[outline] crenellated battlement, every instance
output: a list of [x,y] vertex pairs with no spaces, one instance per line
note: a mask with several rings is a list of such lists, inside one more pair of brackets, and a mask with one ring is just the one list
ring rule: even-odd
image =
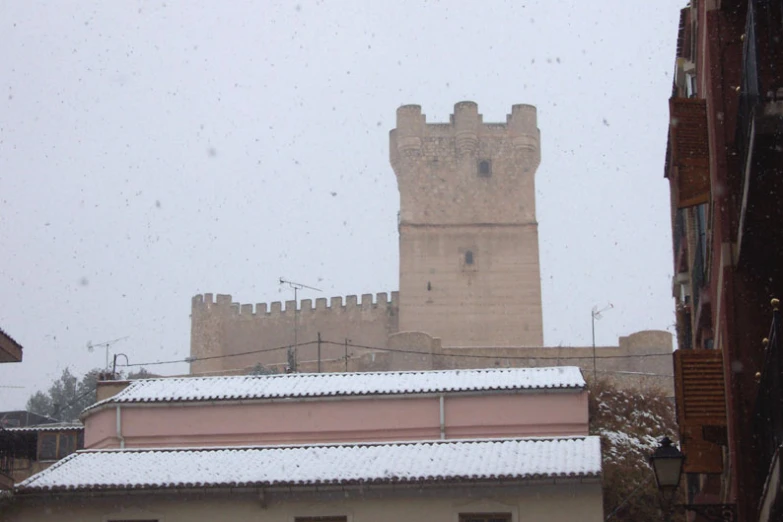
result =
[[405,105],[397,108],[396,127],[390,133],[390,160],[397,179],[400,196],[400,225],[510,224],[528,225],[535,222],[535,174],[540,162],[540,134],[537,124],[537,111],[533,105],[514,104],[504,122],[486,123],[475,102],[464,101],[456,103],[447,123],[428,123],[419,105]]
[[505,138],[515,152],[532,153],[538,158],[540,137],[537,125],[537,112],[535,106],[524,104],[513,105],[511,113],[507,115],[505,123],[484,123],[482,114],[478,113],[478,105],[470,100],[456,103],[448,123],[428,123],[420,105],[405,105],[398,108],[396,118],[396,128],[390,132],[390,156],[393,165],[402,158],[419,156],[424,148],[424,140],[433,139],[453,138],[456,150],[460,155],[475,156],[480,150],[481,139]]
[[287,346],[299,345],[297,357],[305,360],[318,358],[319,353],[324,359],[344,357],[344,347],[333,343],[316,349],[315,343],[320,336],[329,341],[350,339],[354,343],[370,346],[384,346],[389,335],[398,330],[399,303],[398,292],[342,296],[325,298],[278,301],[267,303],[246,304],[234,302],[231,295],[206,293],[192,297],[191,326],[191,371],[195,373],[227,370],[239,367],[250,367],[256,364],[288,364]]
[[289,314],[297,309],[302,316],[309,313],[326,312],[350,312],[354,310],[364,311],[373,309],[398,306],[398,291],[388,293],[362,294],[359,299],[358,295],[338,296],[329,298],[301,299],[298,304],[295,300],[279,301],[268,303],[244,304],[233,302],[231,295],[206,293],[197,295],[192,298],[192,310],[200,312],[217,309],[231,315],[267,317]]

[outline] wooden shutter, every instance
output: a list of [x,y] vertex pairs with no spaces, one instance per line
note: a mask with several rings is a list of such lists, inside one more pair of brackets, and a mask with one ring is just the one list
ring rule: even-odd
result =
[[676,350],[674,357],[675,398],[682,450],[686,457],[683,471],[691,473],[718,473],[722,472],[723,458],[722,447],[708,436],[704,436],[726,428],[726,409],[722,352],[715,350]]
[[672,97],[670,101],[670,167],[668,171],[677,194],[677,203],[679,208],[689,207],[709,202],[710,192],[709,151],[706,99]]

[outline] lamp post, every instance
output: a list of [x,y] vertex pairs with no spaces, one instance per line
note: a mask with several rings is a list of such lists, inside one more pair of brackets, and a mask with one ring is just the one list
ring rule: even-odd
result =
[[661,495],[661,508],[664,513],[665,520],[670,520],[674,505],[673,502],[676,496],[680,484],[683,464],[684,464],[685,457],[667,436],[660,440],[659,446],[649,459],[654,472],[657,487]]
[[736,504],[678,504],[674,503],[680,483],[684,464],[686,457],[673,443],[668,437],[664,437],[654,452],[648,459],[654,472],[657,487],[661,496],[661,507],[666,521],[671,520],[671,515],[675,508],[682,508],[688,511],[692,511],[711,521],[722,522],[735,522],[737,518]]

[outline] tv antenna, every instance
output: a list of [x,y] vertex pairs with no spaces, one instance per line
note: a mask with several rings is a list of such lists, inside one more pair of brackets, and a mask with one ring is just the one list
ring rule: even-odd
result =
[[295,304],[294,315],[294,342],[292,352],[289,356],[289,366],[294,366],[290,369],[296,372],[296,363],[297,361],[296,354],[298,343],[298,316],[299,312],[298,299],[298,290],[306,289],[321,292],[318,288],[284,279],[285,278],[279,277],[279,285],[288,285],[294,292],[294,300]]
[[600,310],[597,305],[593,307],[591,312],[592,320],[592,334],[593,368],[593,377],[595,381],[597,379],[596,356],[595,329],[595,321],[599,320],[603,317],[603,313],[613,308],[613,304],[609,303]]
[[87,348],[88,352],[92,353],[96,348],[105,347],[105,365],[104,369],[108,371],[109,365],[109,349],[111,345],[129,338],[131,336],[125,336],[123,337],[99,343],[93,343],[90,341],[87,342]]

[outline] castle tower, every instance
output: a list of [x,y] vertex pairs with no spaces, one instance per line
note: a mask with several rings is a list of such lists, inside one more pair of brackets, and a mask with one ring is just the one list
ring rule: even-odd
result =
[[529,105],[514,105],[506,123],[484,123],[475,102],[461,102],[456,104],[449,124],[428,124],[418,105],[405,105],[397,110],[396,128],[390,132],[390,159],[397,178],[401,201],[399,223],[400,259],[399,331],[420,331],[441,338],[443,346],[543,346],[543,336],[538,236],[535,209],[534,175],[540,162],[539,133],[536,124],[536,108]]

